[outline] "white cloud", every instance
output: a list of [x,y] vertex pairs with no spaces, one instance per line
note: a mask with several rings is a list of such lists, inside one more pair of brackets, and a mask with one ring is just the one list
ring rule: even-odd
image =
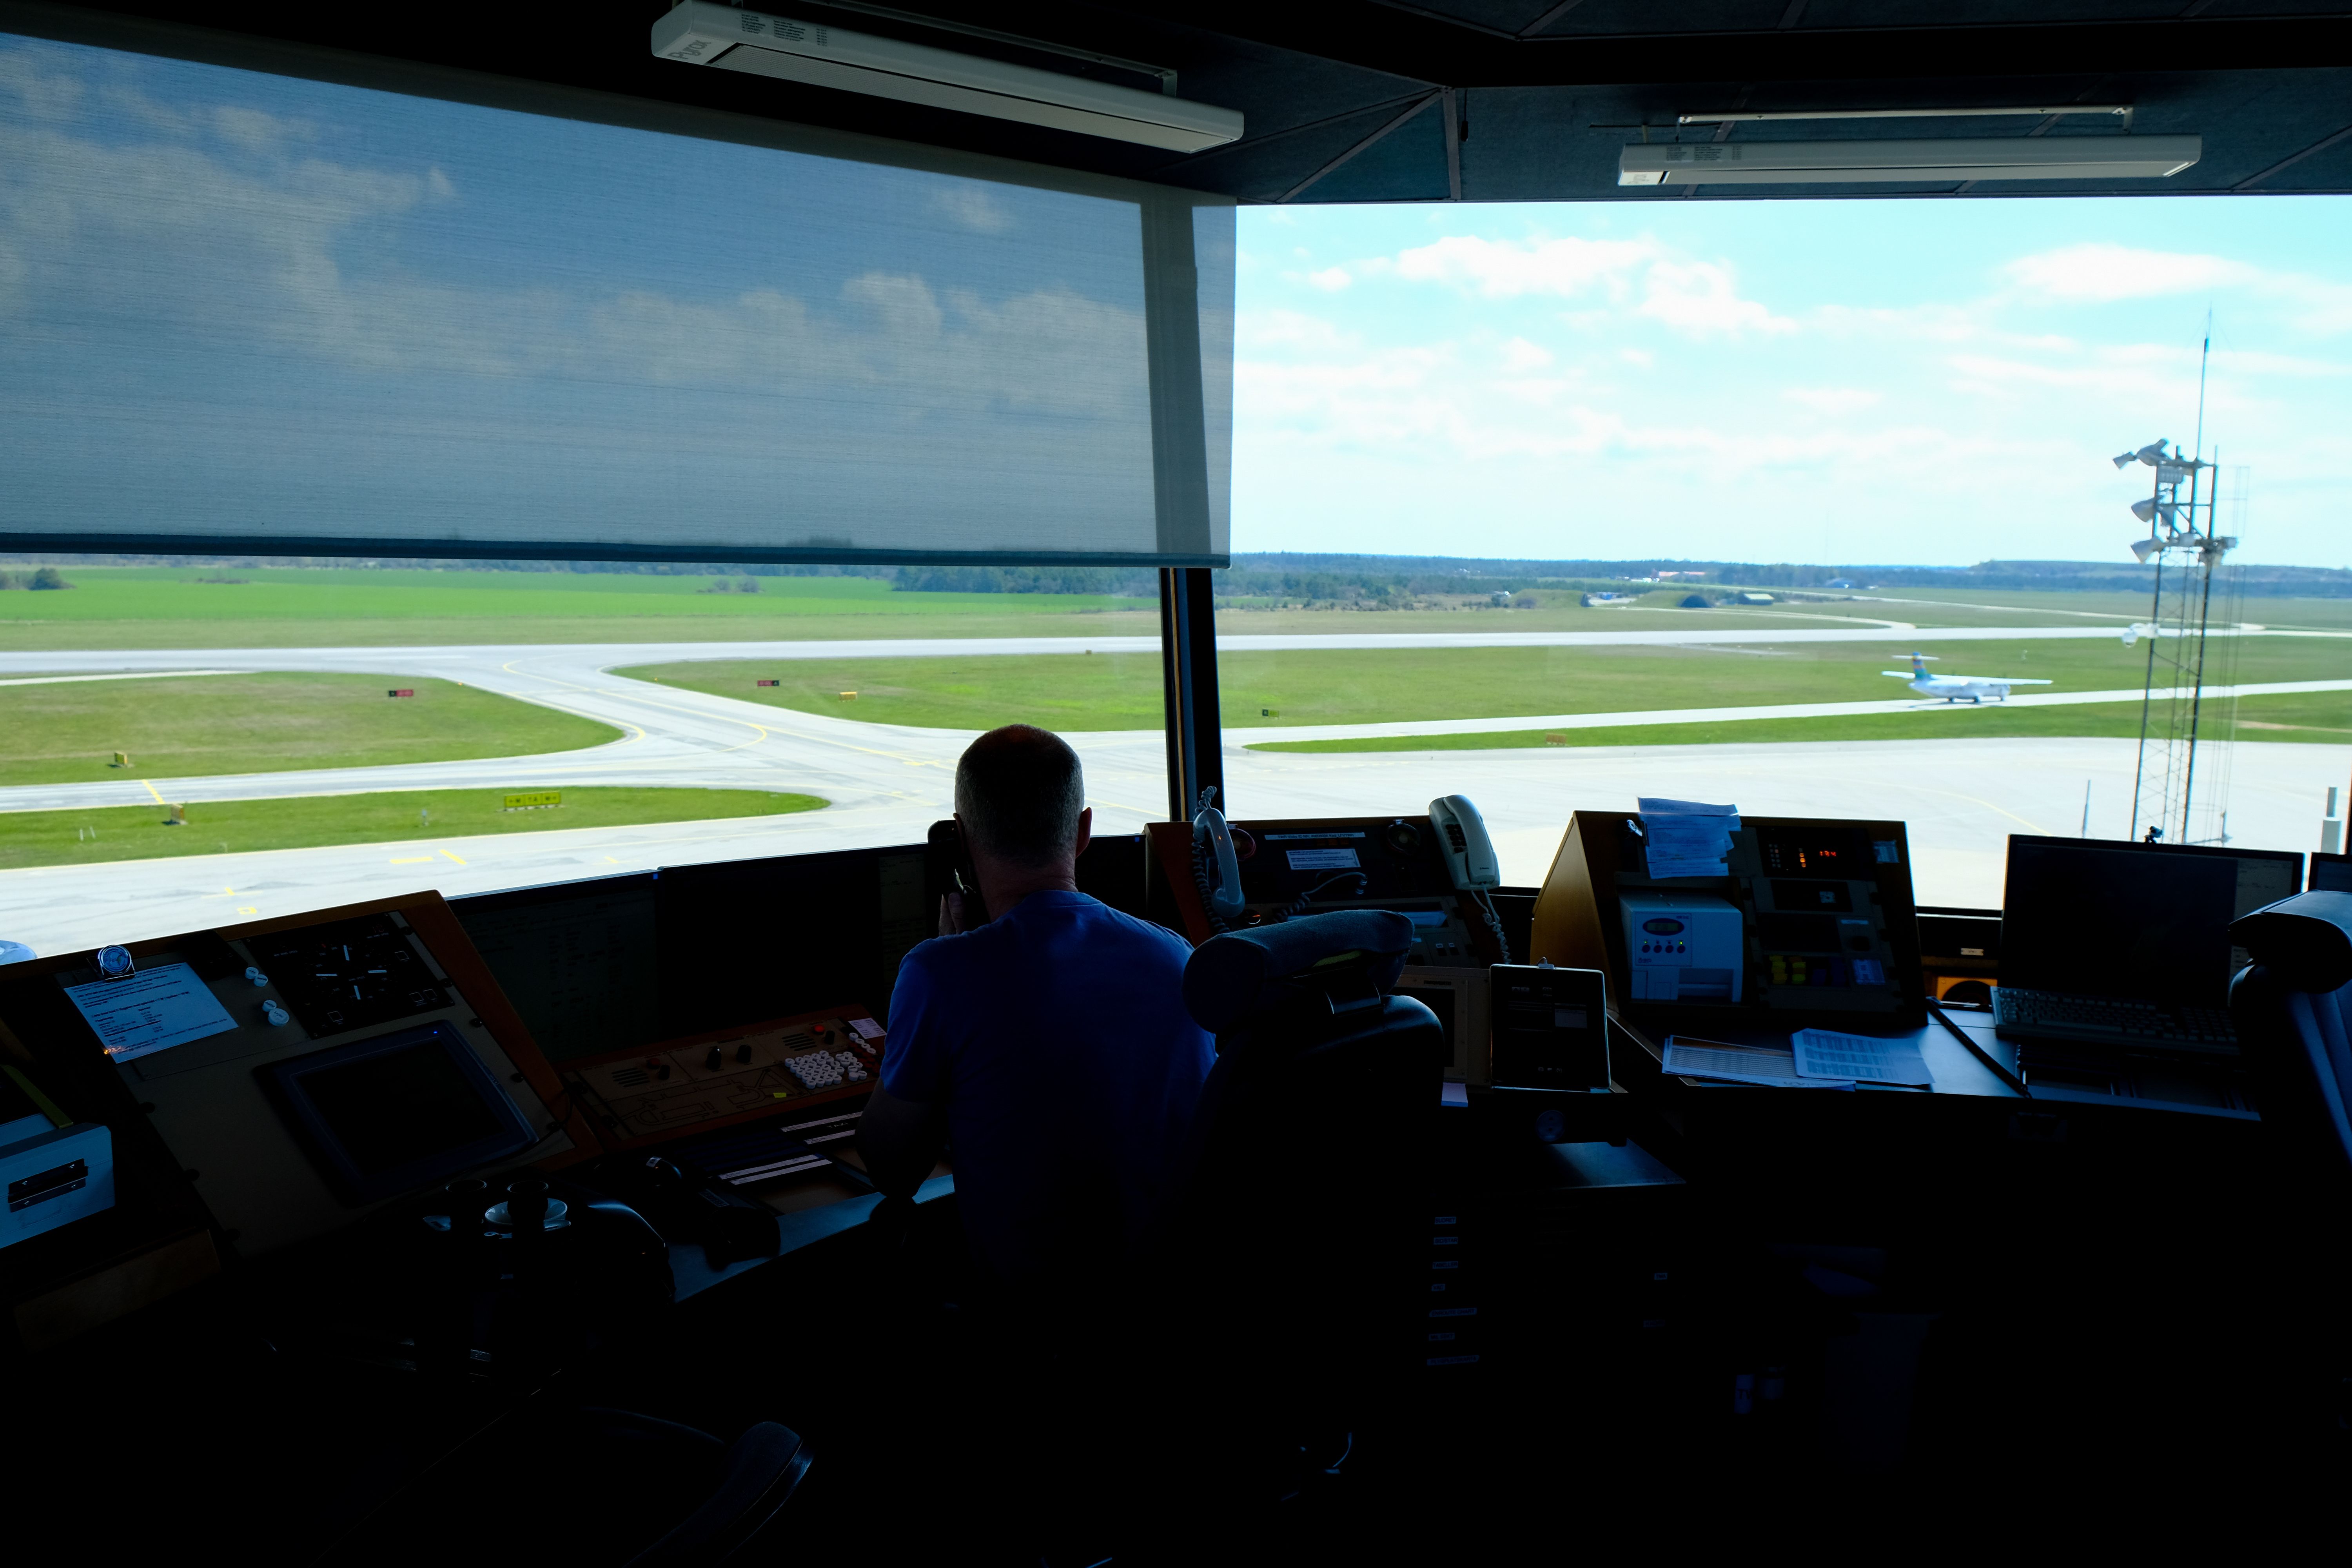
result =
[[1571,298],[1597,285],[1622,297],[1631,273],[1661,253],[1654,240],[1591,240],[1574,237],[1531,241],[1494,240],[1475,237],[1453,236],[1400,253],[1391,263],[1398,276],[1411,281],[1438,282],[1475,289],[1487,299],[1507,299],[1541,292]]
[[1452,235],[1429,245],[1407,249],[1380,266],[1405,281],[1438,283],[1495,300],[1544,294],[1567,299],[1596,298],[1609,309],[1570,313],[1568,324],[1587,331],[1607,324],[1612,311],[1626,308],[1686,336],[1793,331],[1796,323],[1738,294],[1730,265],[1686,258],[1648,237],[1632,240],[1566,238],[1512,241]]
[[1347,289],[1352,283],[1352,277],[1344,268],[1336,266],[1306,275],[1305,281],[1320,291],[1334,292]]
[[1647,293],[1637,311],[1686,335],[1738,334],[1751,330],[1780,334],[1796,330],[1794,321],[1774,315],[1761,303],[1738,297],[1728,267],[1706,262],[1672,262],[1661,260],[1651,265],[1647,276]]
[[1506,370],[1516,374],[1549,366],[1554,363],[1554,355],[1549,351],[1523,338],[1514,337],[1503,344],[1503,358]]
[[83,83],[71,76],[45,72],[28,53],[12,53],[0,57],[0,95],[15,96],[26,117],[43,121],[68,119],[78,110],[84,93]]
[[288,142],[311,139],[316,130],[306,122],[294,121],[242,106],[223,105],[215,107],[210,117],[214,132],[223,140],[250,153],[274,153],[282,151]]
[[987,186],[980,182],[959,181],[937,190],[931,197],[932,206],[950,221],[972,232],[990,234],[1003,233],[1012,227],[1013,220]]
[[1881,400],[1880,394],[1866,389],[1848,387],[1790,387],[1783,390],[1780,395],[1784,400],[1824,415],[1838,416],[1857,412],[1876,405]]
[[2101,303],[2240,286],[2258,280],[2263,275],[2255,268],[2218,256],[2162,251],[2087,242],[2018,258],[2002,270],[2021,289],[2054,302]]

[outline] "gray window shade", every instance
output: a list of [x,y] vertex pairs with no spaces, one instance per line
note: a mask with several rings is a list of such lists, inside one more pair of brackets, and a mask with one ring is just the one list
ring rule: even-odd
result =
[[0,548],[736,560],[973,560],[1222,565],[1227,540],[1234,222],[1223,198],[810,134],[808,152],[0,34]]

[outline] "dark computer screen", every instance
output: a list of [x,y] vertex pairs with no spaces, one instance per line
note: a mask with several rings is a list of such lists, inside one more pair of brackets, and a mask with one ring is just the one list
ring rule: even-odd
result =
[[256,1070],[284,1109],[323,1173],[349,1202],[369,1203],[523,1151],[537,1142],[537,1132],[462,1037],[446,1023],[436,1023],[268,1064]]
[[937,914],[926,899],[926,851],[919,845],[663,868],[656,894],[663,1038],[857,1003],[885,1020],[899,960],[912,946],[937,934]]
[[362,1175],[373,1176],[499,1133],[501,1123],[445,1050],[429,1043],[304,1074],[302,1088]]
[[646,1046],[664,1037],[659,1008],[656,874],[645,873],[458,899],[450,906],[548,1060],[557,1062]]
[[2210,1008],[2226,1005],[2229,978],[2244,958],[2229,942],[2228,928],[2236,918],[2297,891],[2302,858],[2297,854],[2015,836],[2011,837],[2002,922],[2002,982],[2023,988],[2095,996],[2136,997]]
[[2352,855],[2324,853],[2314,853],[2310,858],[2306,890],[2319,890],[2352,892]]

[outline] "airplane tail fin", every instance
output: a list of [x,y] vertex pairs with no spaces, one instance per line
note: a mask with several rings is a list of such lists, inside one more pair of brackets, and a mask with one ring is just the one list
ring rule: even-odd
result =
[[1924,679],[1929,675],[1925,668],[1924,656],[1915,650],[1911,657],[1911,662],[1915,677]]

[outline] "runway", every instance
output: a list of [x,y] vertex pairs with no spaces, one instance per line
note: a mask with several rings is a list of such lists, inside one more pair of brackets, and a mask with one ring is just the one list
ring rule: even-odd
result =
[[[953,763],[970,733],[875,724],[787,710],[619,678],[609,668],[686,659],[1071,651],[1069,639],[929,640],[849,644],[668,644],[0,655],[0,677],[135,669],[336,669],[457,679],[614,724],[625,738],[604,747],[534,757],[163,781],[26,786],[0,791],[0,809],[51,809],[185,800],[199,835],[202,801],[409,788],[525,788],[608,784],[790,789],[826,797],[829,809],[791,816],[248,853],[0,872],[0,934],[47,952],[131,940],[432,887],[451,896],[685,863],[920,841],[929,824],[950,812]],[[1539,882],[1572,809],[1631,809],[1638,794],[1728,801],[1755,815],[1905,817],[1908,822],[1921,902],[1997,905],[2005,834],[2081,831],[2086,783],[2094,837],[2125,835],[2135,749],[2128,740],[1969,739],[1958,714],[1952,741],[1301,754],[1249,752],[1249,741],[1399,730],[1393,725],[1230,731],[1223,754],[1230,805],[1239,817],[1421,812],[1436,795],[1468,794],[1486,812],[1510,883]],[[2233,840],[2260,847],[2306,848],[2316,842],[2321,796],[2352,770],[2352,746],[2239,743],[2229,821]],[[1076,734],[1100,833],[1128,833],[1166,815],[1163,737],[1157,731]],[[1511,646],[1523,639],[1632,636],[1647,641],[1759,640],[1640,634],[1497,634],[1446,646]],[[1283,647],[1429,646],[1432,637],[1260,638]],[[1774,640],[1885,640],[1885,631],[1765,633]],[[1657,722],[1706,715],[1678,710],[1656,715],[1570,715],[1580,721]],[[1492,728],[1550,728],[1555,719],[1464,721]],[[1156,652],[1156,640],[1120,638],[1084,646]],[[2046,640],[2080,627],[1999,633]],[[1985,640],[1977,630],[1918,635]]]

